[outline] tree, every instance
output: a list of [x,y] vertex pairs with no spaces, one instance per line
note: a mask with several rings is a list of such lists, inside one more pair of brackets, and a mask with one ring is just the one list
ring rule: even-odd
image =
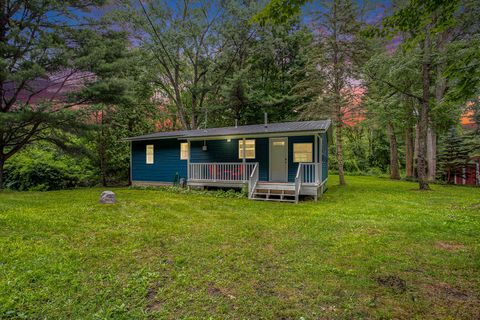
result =
[[75,118],[71,111],[65,110],[81,101],[70,101],[64,92],[81,84],[89,75],[81,72],[76,66],[78,59],[88,53],[81,49],[77,40],[81,39],[89,23],[82,16],[82,12],[88,11],[92,6],[102,5],[102,0],[81,0],[59,1],[48,0],[36,1],[2,1],[0,5],[0,153],[0,188],[3,188],[3,169],[6,161],[29,144],[35,141],[49,138],[56,128],[70,129]]
[[[299,21],[293,20],[283,25],[252,26],[248,24],[245,28],[253,29],[254,35],[250,40],[245,42],[244,49],[239,57],[231,67],[231,71],[226,77],[220,91],[219,99],[213,101],[223,113],[225,119],[219,118],[230,125],[236,120],[243,124],[258,123],[258,120],[263,118],[264,112],[268,113],[270,121],[283,121],[293,119],[297,117],[296,111],[302,103],[294,91],[294,87],[305,78],[305,68],[307,49],[312,39],[310,30],[300,25]],[[222,53],[219,58],[225,60],[229,60],[224,58]],[[221,125],[225,123],[215,122],[215,125]],[[249,33],[240,31],[241,35]]]
[[463,166],[465,166],[469,159],[470,148],[466,141],[464,136],[458,135],[456,128],[453,127],[450,131],[450,134],[445,137],[443,143],[443,148],[439,155],[440,172],[440,176],[443,176],[445,181],[449,183],[452,181],[452,174],[455,174],[456,170],[457,170]]
[[145,53],[138,49],[129,47],[129,42],[126,34],[122,32],[109,32],[107,38],[100,47],[103,53],[101,60],[86,60],[84,68],[95,74],[95,81],[85,86],[77,94],[79,99],[91,101],[92,105],[83,109],[90,129],[85,136],[87,143],[93,151],[92,161],[99,168],[102,186],[106,186],[112,179],[114,182],[127,180],[129,150],[127,144],[121,140],[130,136],[145,134],[154,130],[158,119],[159,102],[154,99],[153,85],[149,82],[148,69],[144,63]]
[[222,4],[202,1],[184,1],[180,3],[149,1],[127,1],[119,1],[121,9],[117,10],[115,14],[115,19],[125,30],[130,32],[135,41],[148,53],[146,63],[150,66],[151,80],[158,88],[159,92],[175,106],[175,111],[183,128],[188,129],[196,129],[201,123],[200,119],[205,113],[205,105],[209,93],[222,82],[225,69],[221,72],[214,58],[228,46],[228,39],[223,38],[220,31],[225,17]]
[[359,33],[362,27],[359,21],[359,10],[353,2],[348,0],[335,0],[324,3],[324,8],[317,13],[316,20],[317,37],[314,45],[319,47],[319,51],[315,51],[310,57],[314,61],[309,64],[311,68],[309,72],[317,75],[319,79],[312,86],[317,87],[321,78],[324,86],[318,91],[315,103],[309,103],[305,105],[303,115],[308,118],[326,116],[333,118],[335,129],[336,149],[335,153],[338,167],[339,179],[341,185],[345,184],[344,170],[343,131],[348,114],[354,112],[351,108],[357,105],[356,101],[358,93],[359,66],[365,58],[367,42],[361,38]]
[[405,132],[406,165],[407,177],[413,177],[413,146],[412,119],[418,107],[413,100],[404,93],[414,94],[420,90],[419,74],[417,69],[418,63],[418,59],[416,55],[412,54],[407,54],[400,49],[393,53],[386,52],[385,47],[382,46],[379,54],[374,54],[364,66],[364,72],[366,76],[366,81],[367,93],[364,99],[364,106],[368,112],[367,121],[368,121],[387,129],[387,133],[390,141],[390,173],[392,179],[400,179],[398,143],[397,138],[398,132]]
[[[408,50],[419,49],[421,56],[421,70],[422,90],[420,95],[403,92],[419,101],[420,105],[417,124],[418,133],[417,171],[420,191],[429,189],[427,170],[427,160],[428,152],[427,145],[430,116],[433,96],[431,92],[432,78],[432,74],[434,70],[434,63],[433,58],[435,47],[435,40],[438,35],[455,25],[456,22],[454,16],[459,6],[459,1],[433,0],[409,0],[407,4],[398,9],[390,16],[383,19],[382,28],[379,33],[381,36],[402,36],[406,47]],[[440,86],[444,86],[444,82],[441,82]]]

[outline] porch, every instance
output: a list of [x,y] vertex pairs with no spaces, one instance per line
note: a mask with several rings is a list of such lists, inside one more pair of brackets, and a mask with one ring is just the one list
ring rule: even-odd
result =
[[299,201],[300,196],[312,196],[316,201],[323,192],[327,178],[322,178],[322,166],[320,162],[306,163],[299,163],[294,182],[262,181],[259,174],[260,166],[259,162],[240,163],[230,162],[221,163],[219,162],[211,162],[207,163],[189,163],[187,185],[195,187],[220,187],[239,188],[248,187],[248,199],[270,201],[295,202]]

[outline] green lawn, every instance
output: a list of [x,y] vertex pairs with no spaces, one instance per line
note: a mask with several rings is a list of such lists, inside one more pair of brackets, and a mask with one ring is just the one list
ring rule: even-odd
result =
[[421,192],[415,190],[416,184],[369,177],[347,177],[348,187],[338,187],[334,176],[322,201],[293,204],[256,202],[245,199],[219,198],[210,195],[184,194],[155,190],[115,189],[120,203],[113,205],[101,205],[97,203],[101,189],[49,192],[0,193],[0,318],[108,318],[121,319],[156,318],[268,319],[437,318],[479,319],[480,312],[480,188],[433,186],[433,191]]

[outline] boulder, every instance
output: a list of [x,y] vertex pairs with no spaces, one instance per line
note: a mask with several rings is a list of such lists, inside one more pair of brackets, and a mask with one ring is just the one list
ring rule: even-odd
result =
[[116,203],[116,197],[114,192],[110,191],[105,191],[101,194],[99,202],[102,204],[112,204]]

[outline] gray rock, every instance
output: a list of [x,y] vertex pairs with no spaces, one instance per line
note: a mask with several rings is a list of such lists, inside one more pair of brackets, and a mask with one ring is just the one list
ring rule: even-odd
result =
[[101,194],[99,202],[102,204],[112,204],[116,203],[116,197],[114,192],[110,191],[105,191]]

